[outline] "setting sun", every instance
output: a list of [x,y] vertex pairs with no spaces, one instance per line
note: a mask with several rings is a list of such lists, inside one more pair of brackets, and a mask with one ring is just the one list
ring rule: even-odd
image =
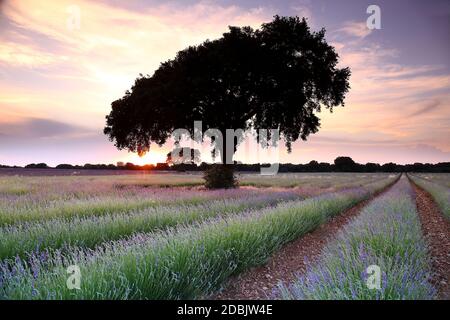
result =
[[135,153],[129,154],[129,156],[124,160],[122,161],[126,162],[130,162],[137,165],[141,165],[161,163],[166,161],[166,155],[162,153],[156,152],[151,152],[153,151],[150,152],[145,154],[144,156],[140,157]]

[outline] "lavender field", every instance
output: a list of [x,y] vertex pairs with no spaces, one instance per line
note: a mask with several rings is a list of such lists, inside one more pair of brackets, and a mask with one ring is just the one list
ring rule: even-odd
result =
[[[305,173],[268,176],[242,173],[239,177],[240,188],[234,189],[208,190],[201,186],[201,176],[194,174],[162,174],[98,176],[0,176],[0,299],[195,299],[214,298],[219,293],[227,292],[230,282],[239,281],[237,276],[251,273],[254,266],[264,266],[271,257],[292,242],[297,242],[323,225],[328,225],[352,208],[360,206],[360,213],[339,229],[340,233],[323,249],[318,262],[311,262],[307,271],[295,278],[277,279],[275,286],[265,298],[285,299],[436,299],[438,289],[432,284],[433,272],[427,243],[422,233],[411,184],[405,175],[378,173]],[[445,177],[432,180],[413,174],[411,180],[430,192],[444,212],[448,212],[448,190]],[[365,287],[367,265],[378,264],[382,270],[382,289],[373,291]],[[74,288],[70,286],[72,270],[79,276]]]
[[[393,188],[367,206],[359,216],[342,230],[335,240],[326,247],[318,264],[310,269],[304,276],[299,278],[290,285],[280,285],[279,292],[281,297],[287,299],[429,299],[435,298],[436,290],[431,284],[431,263],[427,250],[427,246],[422,234],[419,218],[415,207],[413,191],[405,176]],[[367,276],[362,271],[368,266],[378,266],[383,271],[379,290],[373,290],[366,285]]]

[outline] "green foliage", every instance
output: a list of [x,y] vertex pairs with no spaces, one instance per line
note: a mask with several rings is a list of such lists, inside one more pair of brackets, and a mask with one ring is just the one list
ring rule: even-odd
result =
[[237,187],[238,183],[234,174],[233,167],[228,165],[213,165],[205,171],[204,176],[205,183],[205,187],[209,189],[229,188],[233,188]]

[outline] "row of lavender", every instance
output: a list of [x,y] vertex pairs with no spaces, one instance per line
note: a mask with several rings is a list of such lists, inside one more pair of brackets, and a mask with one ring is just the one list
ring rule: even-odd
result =
[[440,183],[436,181],[432,178],[429,180],[424,177],[419,176],[415,175],[409,175],[413,182],[430,193],[438,205],[442,213],[450,220],[450,188],[446,187],[445,185]]
[[[333,216],[367,198],[393,181],[393,177],[364,186],[319,196],[300,201],[292,201],[259,210],[249,210],[237,215],[212,217],[195,221],[189,225],[181,225],[157,232],[134,234],[128,238],[99,244],[94,249],[85,249],[79,246],[60,250],[40,251],[24,259],[19,258],[3,260],[0,266],[0,298],[9,299],[164,299],[197,298],[205,296],[217,289],[230,276],[255,265],[261,264],[282,245],[312,230]],[[67,285],[67,268],[71,264],[80,269],[81,283],[79,290],[72,290]]]
[[431,274],[430,261],[425,240],[422,235],[420,222],[417,213],[412,188],[405,176],[389,192],[376,199],[338,235],[337,239],[328,245],[325,249],[318,264],[311,267],[306,273],[290,284],[280,284],[275,295],[282,299],[411,299],[431,299],[436,295],[436,290],[429,282]]
[[[0,197],[4,195],[19,197],[23,195],[30,195],[39,198],[50,195],[54,199],[69,197],[80,199],[88,199],[93,196],[98,197],[105,195],[115,195],[120,196],[124,193],[140,195],[148,190],[152,191],[164,188],[169,191],[174,187],[192,187],[201,186],[203,182],[201,175],[195,174],[154,174],[107,176],[62,176],[58,177],[42,176],[33,177],[15,176],[0,176]],[[297,173],[280,173],[274,176],[265,176],[257,174],[238,174],[240,186],[269,187],[302,187],[312,185],[322,188],[328,186],[333,186],[337,183],[343,183],[347,184],[353,181],[367,180],[386,177],[386,173]]]
[[[255,189],[211,191],[178,189],[174,188],[165,190],[157,189],[141,191],[140,195],[143,199],[131,199],[126,196],[122,197],[113,197],[111,201],[88,201],[74,202],[69,188],[66,186],[68,202],[61,206],[59,202],[55,204],[49,202],[43,207],[38,205],[27,210],[19,210],[15,212],[0,212],[0,241],[0,259],[10,258],[15,256],[26,257],[29,253],[49,249],[59,249],[71,246],[80,246],[86,248],[91,248],[106,241],[116,240],[140,232],[149,232],[178,225],[191,223],[219,216],[224,217],[237,214],[250,209],[255,210],[274,205],[278,202],[303,199],[314,194],[325,192],[319,189]],[[337,189],[345,187],[346,183],[342,183]],[[363,177],[369,180],[379,178],[371,177]]]
[[[155,181],[152,174],[149,178],[130,178],[122,177],[120,183],[113,178],[85,177],[77,181],[72,177],[34,177],[29,179],[25,177],[0,177],[0,226],[53,219],[69,219],[75,217],[98,216],[119,213],[119,214],[142,209],[172,205],[194,205],[220,199],[234,199],[251,196],[263,195],[275,191],[271,189],[251,189],[219,191],[209,191],[196,188],[192,189],[180,188],[158,188],[150,187]],[[291,190],[306,196],[324,191],[336,190],[347,187],[356,186],[387,177],[384,173],[379,175],[358,175],[351,177],[344,175],[331,175],[325,178],[320,175],[309,177],[299,177],[299,181],[292,179],[296,184],[303,186]],[[277,179],[268,177],[263,183],[277,185]],[[283,181],[288,179],[275,178]]]
[[[198,190],[192,190],[181,188],[172,188],[162,189],[129,187],[121,190],[115,190],[99,195],[79,198],[67,190],[62,194],[53,195],[50,190],[44,190],[36,194],[29,194],[18,196],[3,195],[0,199],[0,226],[4,226],[58,219],[68,220],[80,217],[93,217],[106,215],[121,214],[134,211],[167,206],[180,206],[204,204],[211,201],[227,199],[237,199],[262,195],[273,192],[258,190],[214,190],[210,191]],[[291,194],[295,191],[286,190]]]
[[450,188],[450,173],[409,173],[408,176],[412,176],[421,178],[432,182],[440,185],[447,188]]
[[216,217],[225,217],[235,215],[251,209],[255,210],[275,205],[280,202],[305,199],[302,195],[293,191],[268,192],[264,194],[255,194],[243,192],[239,197],[230,197],[229,191],[224,191],[222,200],[203,201],[196,205],[188,204],[177,204],[165,206],[161,205],[137,210],[128,211],[122,214],[118,213],[112,214],[78,216],[68,219],[63,216],[59,219],[55,218],[31,223],[14,224],[0,228],[0,259],[10,258],[15,256],[26,257],[29,253],[49,249],[66,249],[70,246],[78,246],[86,248],[91,248],[103,242],[120,239],[136,233],[142,233],[165,229],[179,225],[189,224]]

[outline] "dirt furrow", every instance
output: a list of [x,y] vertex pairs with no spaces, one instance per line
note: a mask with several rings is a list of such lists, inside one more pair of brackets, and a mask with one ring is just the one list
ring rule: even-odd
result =
[[232,299],[253,300],[264,299],[268,299],[277,285],[280,281],[287,282],[293,281],[296,277],[296,275],[304,273],[309,265],[317,262],[322,250],[329,241],[335,238],[336,234],[353,218],[359,214],[363,208],[375,198],[389,190],[395,183],[377,193],[369,199],[362,202],[339,215],[331,219],[313,231],[284,246],[269,259],[268,263],[263,266],[253,268],[229,280],[222,291],[211,297],[213,299],[225,300]]
[[429,193],[419,187],[410,180],[416,195],[416,203],[425,239],[428,243],[431,259],[433,271],[433,277],[432,282],[438,290],[438,298],[450,300],[450,222],[444,216]]

